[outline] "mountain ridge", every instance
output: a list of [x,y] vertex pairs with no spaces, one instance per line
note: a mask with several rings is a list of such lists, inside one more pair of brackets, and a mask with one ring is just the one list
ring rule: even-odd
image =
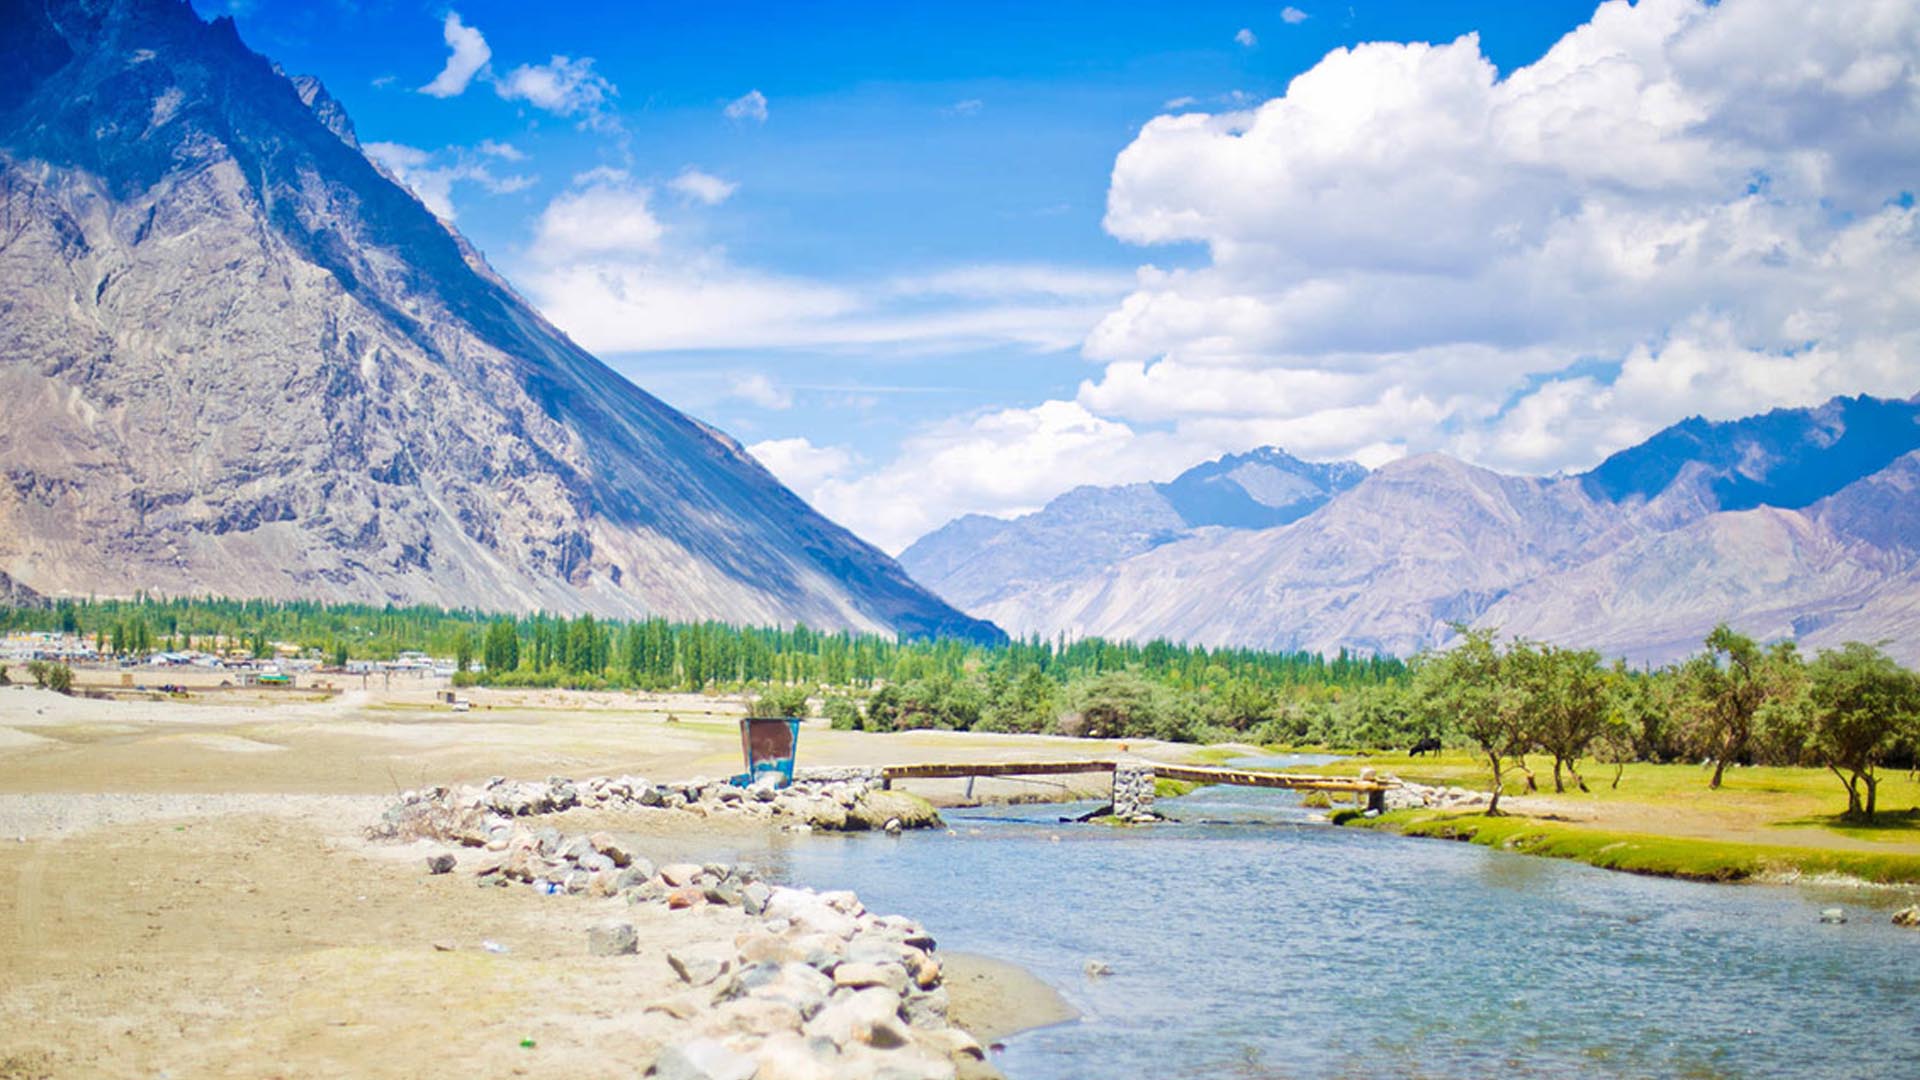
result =
[[576,611],[994,638],[999,632],[921,590],[887,556],[812,511],[730,438],[660,402],[575,345],[515,294],[466,241],[359,152],[350,120],[316,80],[292,80],[242,43],[229,18],[206,23],[174,0],[81,0],[29,5],[13,2],[6,55],[32,74],[0,98],[0,272],[0,378],[16,416],[0,440],[0,570],[43,593],[164,591]]
[[1920,450],[1911,449],[1920,401],[1843,396],[1817,406],[1729,422],[1683,421],[1583,474],[1551,477],[1508,476],[1434,452],[1389,462],[1293,523],[1264,529],[1201,529],[1087,571],[1015,586],[962,606],[1021,635],[1091,635],[1134,640],[1162,637],[1199,644],[1324,651],[1346,648],[1406,655],[1449,643],[1455,620],[1643,660],[1668,660],[1695,650],[1712,625],[1727,620],[1764,638],[1796,638],[1814,647],[1888,638],[1903,659],[1920,661]]

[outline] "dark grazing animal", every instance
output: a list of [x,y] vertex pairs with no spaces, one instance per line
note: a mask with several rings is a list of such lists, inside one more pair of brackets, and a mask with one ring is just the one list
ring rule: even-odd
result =
[[1417,756],[1428,753],[1438,754],[1442,750],[1442,745],[1440,739],[1429,737],[1420,740],[1410,749],[1409,756]]

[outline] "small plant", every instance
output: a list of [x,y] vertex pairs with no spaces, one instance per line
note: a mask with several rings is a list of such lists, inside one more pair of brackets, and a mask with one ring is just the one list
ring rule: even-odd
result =
[[810,715],[808,696],[806,688],[794,686],[770,686],[762,689],[749,705],[748,716],[758,718],[783,718],[787,717],[804,718]]
[[28,669],[37,686],[64,694],[71,694],[73,675],[71,668],[64,664],[36,660],[29,663]]
[[858,701],[850,695],[842,694],[832,694],[824,699],[822,712],[834,730],[862,730],[864,719]]
[[4,664],[0,664],[0,686],[5,686],[10,684],[8,676],[8,666]]

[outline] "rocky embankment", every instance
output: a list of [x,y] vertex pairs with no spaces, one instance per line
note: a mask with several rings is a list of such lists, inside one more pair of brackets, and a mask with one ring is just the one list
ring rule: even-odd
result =
[[1448,786],[1429,786],[1400,780],[1399,786],[1389,789],[1385,794],[1386,810],[1422,809],[1460,809],[1485,806],[1489,799],[1488,793]]
[[481,786],[439,787],[404,792],[369,832],[372,839],[427,836],[476,847],[485,846],[511,826],[513,819],[581,809],[638,812],[676,812],[700,817],[729,816],[766,819],[791,830],[864,831],[939,827],[942,823],[933,806],[917,796],[885,789],[872,769],[816,770],[784,788],[776,788],[770,775],[749,787],[738,787],[721,778],[657,783],[635,776],[597,777],[584,780],[556,777],[541,781],[515,781],[495,776]]
[[777,791],[768,782],[745,790],[711,780],[659,785],[628,777],[522,783],[497,778],[482,787],[437,788],[405,793],[368,832],[372,838],[400,842],[428,839],[479,850],[437,852],[427,858],[428,873],[471,873],[479,886],[528,887],[542,894],[626,899],[632,916],[597,921],[585,929],[585,951],[600,956],[640,955],[634,919],[669,917],[711,904],[737,908],[750,920],[731,940],[704,939],[691,919],[686,940],[664,952],[679,992],[638,1006],[682,1022],[647,1072],[672,1080],[813,1080],[879,1078],[942,1080],[997,1077],[976,1038],[948,1023],[948,996],[933,938],[910,918],[871,914],[851,891],[817,893],[764,882],[751,868],[714,863],[658,865],[607,831],[573,836],[528,819],[581,807],[669,813],[754,815],[798,829],[901,829],[939,823],[937,816],[912,797],[886,791],[857,776],[805,781]]

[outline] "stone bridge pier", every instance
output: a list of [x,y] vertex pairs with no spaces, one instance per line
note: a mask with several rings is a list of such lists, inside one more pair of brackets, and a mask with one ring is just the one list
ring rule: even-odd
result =
[[1150,766],[1122,765],[1114,767],[1112,783],[1112,814],[1126,821],[1143,816],[1154,817],[1155,783],[1155,771]]

